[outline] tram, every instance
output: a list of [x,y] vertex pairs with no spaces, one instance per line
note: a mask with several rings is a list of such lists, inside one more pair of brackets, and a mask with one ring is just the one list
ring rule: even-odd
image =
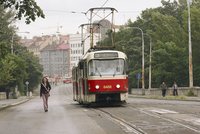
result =
[[95,51],[87,52],[79,62],[77,66],[72,69],[73,92],[73,99],[81,104],[84,104],[100,102],[126,102],[126,101],[128,97],[128,89],[127,60],[127,56],[122,52],[114,50],[99,50]]

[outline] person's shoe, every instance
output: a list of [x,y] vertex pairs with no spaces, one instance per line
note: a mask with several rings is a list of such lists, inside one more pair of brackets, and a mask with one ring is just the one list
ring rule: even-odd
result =
[[45,110],[45,112],[48,112],[48,110]]

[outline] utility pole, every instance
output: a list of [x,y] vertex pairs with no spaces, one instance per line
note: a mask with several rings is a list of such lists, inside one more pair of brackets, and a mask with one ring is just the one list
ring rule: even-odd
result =
[[151,73],[152,75],[151,70],[152,56],[152,39],[150,35],[146,33],[144,34],[147,35],[149,38],[150,42],[149,45],[150,43],[149,52],[149,92],[151,88]]
[[191,25],[190,10],[190,4],[193,2],[191,0],[187,0],[188,12],[188,32],[189,42],[188,40],[189,46],[189,87],[192,88],[193,86],[193,71],[192,56],[192,48],[191,33]]

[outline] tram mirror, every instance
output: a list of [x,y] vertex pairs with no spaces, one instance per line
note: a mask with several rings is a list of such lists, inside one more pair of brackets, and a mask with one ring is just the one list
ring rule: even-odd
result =
[[80,62],[79,65],[79,69],[83,69],[84,67],[84,66],[83,62]]

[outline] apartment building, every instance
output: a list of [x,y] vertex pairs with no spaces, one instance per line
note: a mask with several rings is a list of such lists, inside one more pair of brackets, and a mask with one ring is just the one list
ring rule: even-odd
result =
[[40,61],[43,66],[43,74],[50,77],[62,77],[70,76],[71,73],[70,72],[70,53],[69,45],[67,44],[57,44],[53,45],[49,45],[44,48],[40,51],[41,55]]
[[[70,52],[70,65],[72,70],[73,66],[76,66],[79,61],[84,54],[90,49],[90,36],[89,38],[90,34],[89,33],[83,34],[84,43],[83,44],[85,45],[82,45],[82,39],[81,34],[77,33],[78,34],[70,34],[69,36]],[[94,38],[94,47],[96,44],[99,40],[99,34],[93,34],[95,35]]]

